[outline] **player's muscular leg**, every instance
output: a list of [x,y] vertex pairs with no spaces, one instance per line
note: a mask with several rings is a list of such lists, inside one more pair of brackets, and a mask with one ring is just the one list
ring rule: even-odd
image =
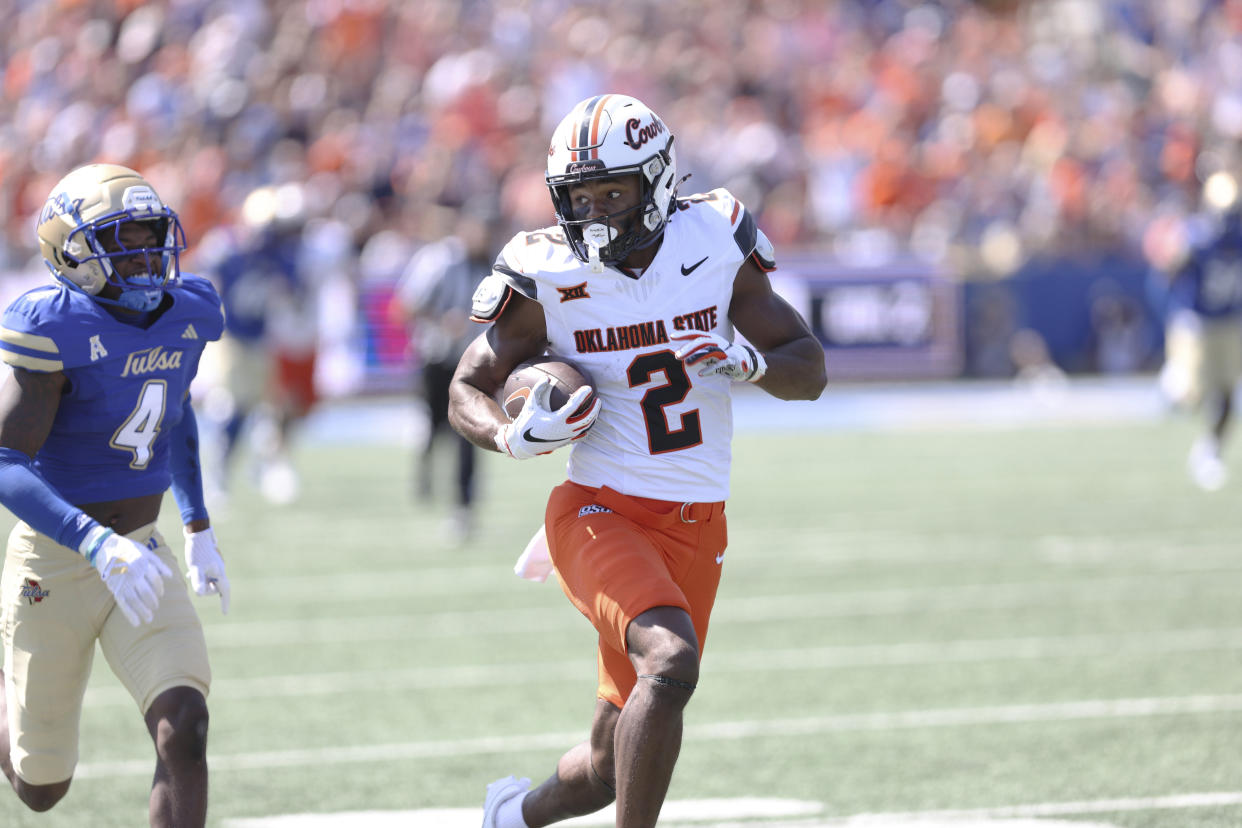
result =
[[21,801],[31,809],[38,812],[47,811],[63,798],[69,789],[71,780],[45,785],[30,785],[17,776],[12,766],[9,752],[10,746],[7,719],[7,709],[4,692],[5,686],[4,672],[0,670],[0,769],[11,784]]
[[658,607],[642,613],[630,625],[627,632],[627,647],[639,679],[618,720],[615,741],[615,759],[618,828],[650,828],[655,825],[669,785],[681,744],[684,709],[698,680],[699,655],[697,638],[689,615],[679,608]]
[[149,809],[151,826],[202,826],[205,822],[207,803],[207,770],[206,753],[208,714],[205,698],[196,689],[177,687],[160,693],[144,717],[156,748],[157,762]]
[[581,743],[564,754],[559,761],[555,773],[531,792],[523,803],[523,818],[531,828],[538,828],[572,817],[595,812],[612,802],[615,797],[615,781],[613,753],[614,735],[621,711],[609,702],[598,700],[589,741]]

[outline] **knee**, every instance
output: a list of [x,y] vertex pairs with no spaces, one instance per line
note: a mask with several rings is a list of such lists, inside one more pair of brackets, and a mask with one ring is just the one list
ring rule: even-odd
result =
[[201,694],[187,688],[178,688],[161,696],[148,714],[148,718],[158,755],[164,760],[170,762],[200,762],[205,759],[209,718],[205,700]]
[[699,675],[699,656],[697,648],[682,638],[671,634],[657,637],[655,645],[647,649],[642,656],[634,659],[634,664],[639,681],[648,684],[655,697],[686,704],[697,686]]
[[630,654],[636,671],[640,674],[652,674],[691,684],[697,684],[699,671],[699,653],[696,640],[665,628],[655,628],[645,632],[641,647],[635,648],[631,643]]
[[660,676],[673,681],[693,685],[697,684],[699,676],[699,661],[697,649],[679,639],[670,642],[668,647],[659,651],[651,658],[643,659],[641,672]]
[[70,781],[46,785],[30,785],[18,780],[15,786],[15,790],[23,804],[33,811],[38,812],[46,812],[53,808],[67,793],[70,785]]

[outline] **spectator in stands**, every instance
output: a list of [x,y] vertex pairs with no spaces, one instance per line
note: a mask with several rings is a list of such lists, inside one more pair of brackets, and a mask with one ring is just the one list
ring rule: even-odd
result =
[[542,182],[514,164],[542,142],[560,112],[594,88],[623,88],[656,106],[685,136],[682,168],[734,190],[783,249],[803,244],[867,261],[912,254],[965,279],[988,273],[985,251],[1002,238],[1007,261],[1115,247],[1137,247],[1155,219],[1192,210],[1200,183],[1196,171],[1229,159],[1242,133],[1242,97],[1233,67],[1242,20],[1230,4],[1119,0],[1072,4],[941,0],[859,3],[638,0],[607,16],[593,4],[475,2],[341,3],[184,1],[170,4],[17,4],[0,39],[6,65],[0,87],[0,266],[38,270],[20,258],[21,240],[57,170],[100,158],[148,170],[154,185],[184,206],[190,240],[235,217],[249,191],[286,182],[295,168],[324,216],[348,225],[355,254],[379,233],[407,233],[429,203],[496,202],[514,229],[548,221]]

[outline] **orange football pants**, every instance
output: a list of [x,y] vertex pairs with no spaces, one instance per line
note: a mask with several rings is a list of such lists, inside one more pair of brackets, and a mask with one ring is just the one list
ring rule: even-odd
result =
[[551,491],[544,518],[549,550],[562,590],[598,631],[598,697],[622,708],[637,680],[636,672],[627,655],[626,634],[630,622],[647,610],[662,606],[679,607],[691,615],[701,658],[720,577],[727,536],[723,502],[686,504],[624,495],[605,486],[597,489],[566,481]]

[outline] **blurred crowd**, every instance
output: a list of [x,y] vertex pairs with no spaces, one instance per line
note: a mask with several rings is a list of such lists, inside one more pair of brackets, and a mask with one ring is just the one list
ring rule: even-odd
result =
[[[180,213],[191,245],[183,266],[216,280],[229,311],[229,343],[199,375],[211,391],[199,395],[220,436],[215,481],[222,492],[246,421],[275,501],[296,497],[297,479],[286,461],[288,436],[320,395],[410,388],[410,368],[429,376],[437,320],[410,298],[431,294],[428,263],[480,226],[489,237],[467,267],[477,269],[513,232],[553,223],[542,169],[551,129],[578,100],[607,90],[633,94],[660,112],[676,136],[683,195],[726,186],[742,199],[777,248],[859,270],[907,260],[968,284],[965,374],[976,376],[1043,376],[1054,364],[1048,348],[1078,348],[1057,310],[1038,327],[1013,291],[1030,268],[1095,274],[1116,253],[1168,270],[1188,255],[1188,226],[1211,174],[1242,169],[1242,0],[579,0],[0,0],[0,298],[47,277],[33,242],[34,219],[53,184],[75,165],[102,160],[138,168]],[[1089,303],[1090,363],[1060,356],[1061,367],[1120,372],[1149,369],[1160,347],[1138,298],[1093,287],[1079,291]],[[463,470],[460,501],[469,503],[469,475]]]
[[1206,170],[1234,162],[1242,117],[1242,4],[1236,0],[979,0],[636,0],[624,4],[551,0],[3,0],[0,186],[4,265],[23,267],[31,254],[30,221],[54,181],[73,165],[100,158],[139,168],[182,213],[192,242],[239,217],[244,198],[257,187],[299,183],[310,219],[338,221],[348,232],[353,254],[370,275],[399,270],[439,211],[495,210],[507,231],[551,221],[540,169],[550,129],[575,101],[604,89],[633,93],[660,111],[676,133],[688,189],[728,186],[746,201],[776,244],[822,245],[843,258],[873,258],[911,252],[966,276],[1004,273],[1041,250],[1142,243],[1152,217],[1192,208]]

